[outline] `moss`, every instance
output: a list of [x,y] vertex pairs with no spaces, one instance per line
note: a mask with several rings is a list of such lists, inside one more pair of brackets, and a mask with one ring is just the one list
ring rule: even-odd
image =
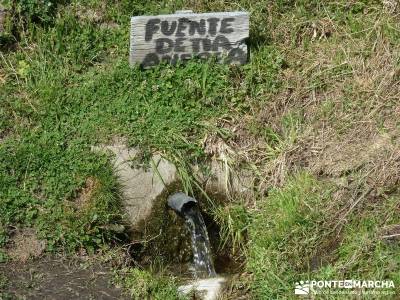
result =
[[[188,266],[192,261],[192,252],[190,236],[182,218],[178,216],[175,212],[168,208],[167,203],[167,198],[170,194],[183,190],[181,182],[175,182],[168,186],[164,192],[155,200],[151,214],[147,219],[142,221],[132,233],[132,239],[135,241],[140,241],[133,250],[132,256],[144,267],[151,268],[156,271],[168,269],[177,275],[186,276],[188,271]],[[221,240],[220,227],[216,221],[214,213],[217,207],[224,207],[229,203],[226,197],[222,194],[210,192],[208,198],[197,190],[194,197],[198,200],[207,229],[209,235],[211,246],[211,252],[213,253],[216,271],[223,274],[236,272],[241,268],[243,256],[239,253],[232,254],[232,246],[231,242],[225,243]]]
[[141,247],[138,253],[134,253],[142,265],[158,264],[163,267],[168,265],[183,264],[188,263],[191,259],[192,254],[190,242],[190,238],[188,234],[183,220],[179,217],[171,210],[167,207],[167,198],[171,193],[182,190],[182,186],[180,182],[175,182],[168,186],[162,194],[156,199],[150,216],[139,224],[133,233],[133,239],[141,241]]

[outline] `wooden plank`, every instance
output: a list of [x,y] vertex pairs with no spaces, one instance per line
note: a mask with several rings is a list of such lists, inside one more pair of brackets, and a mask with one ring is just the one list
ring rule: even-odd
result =
[[246,12],[232,12],[210,13],[195,14],[190,12],[182,11],[183,12],[169,15],[147,16],[140,16],[132,17],[131,21],[130,60],[131,65],[139,64],[145,68],[151,67],[163,61],[167,61],[173,64],[179,61],[187,60],[194,57],[207,58],[214,55],[226,63],[239,64],[243,64],[247,62],[248,56],[246,41],[249,35],[249,14]]

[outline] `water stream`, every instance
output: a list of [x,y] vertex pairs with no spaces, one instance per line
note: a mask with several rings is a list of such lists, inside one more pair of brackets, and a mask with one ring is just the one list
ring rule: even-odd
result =
[[193,205],[182,211],[182,214],[185,220],[185,223],[190,233],[193,253],[194,260],[195,276],[198,278],[202,278],[215,277],[216,274],[212,260],[209,238],[208,235],[204,220],[199,209],[197,205]]

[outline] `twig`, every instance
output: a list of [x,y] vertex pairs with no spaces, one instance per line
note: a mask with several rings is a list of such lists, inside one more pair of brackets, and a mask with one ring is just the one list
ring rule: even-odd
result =
[[398,234],[394,234],[381,236],[381,239],[389,239],[397,237],[400,237],[400,233],[396,233]]
[[161,228],[159,234],[150,238],[151,239],[136,240],[130,243],[124,245],[123,247],[129,247],[136,244],[147,243],[157,238],[161,235],[162,231]]
[[352,211],[358,204],[359,202],[365,198],[365,196],[369,194],[373,189],[371,186],[370,188],[365,191],[364,192],[350,207],[340,219],[338,223],[334,226],[334,231],[340,225],[341,225],[344,220]]

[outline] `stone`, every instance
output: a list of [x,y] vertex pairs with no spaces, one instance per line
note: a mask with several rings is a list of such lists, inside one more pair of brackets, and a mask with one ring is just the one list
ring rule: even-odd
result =
[[[154,204],[157,199],[166,189],[165,188],[179,180],[176,167],[170,162],[157,154],[152,157],[153,162],[148,169],[132,166],[132,162],[140,152],[136,149],[127,147],[125,140],[118,140],[110,145],[103,145],[92,147],[92,150],[99,151],[108,151],[114,154],[113,163],[122,188],[123,204],[129,221],[133,227],[150,215]],[[215,194],[224,195],[229,198],[237,197],[248,198],[253,196],[254,177],[251,171],[245,170],[234,170],[219,160],[213,159],[208,163],[205,173],[199,165],[193,166],[193,171],[195,176],[200,183],[210,195]]]
[[139,151],[134,148],[129,148],[123,143],[116,143],[112,145],[103,145],[91,148],[96,151],[110,151],[115,155],[113,162],[118,178],[122,187],[123,204],[130,224],[134,227],[141,221],[146,219],[151,213],[154,204],[158,197],[163,193],[167,186],[173,183],[177,180],[177,171],[175,166],[170,162],[157,154],[152,157],[153,162],[148,169],[141,167],[136,167],[132,166],[132,161],[137,155]]
[[190,284],[178,287],[179,292],[184,295],[190,295],[191,292],[193,292],[195,297],[192,299],[213,300],[217,300],[221,292],[223,286],[226,281],[226,279],[222,277],[215,277],[211,278],[197,280]]
[[248,170],[239,170],[231,168],[230,166],[219,160],[213,159],[208,166],[208,172],[201,172],[197,166],[196,174],[207,192],[222,194],[231,197],[239,195],[243,197],[253,197],[254,177],[252,172]]

